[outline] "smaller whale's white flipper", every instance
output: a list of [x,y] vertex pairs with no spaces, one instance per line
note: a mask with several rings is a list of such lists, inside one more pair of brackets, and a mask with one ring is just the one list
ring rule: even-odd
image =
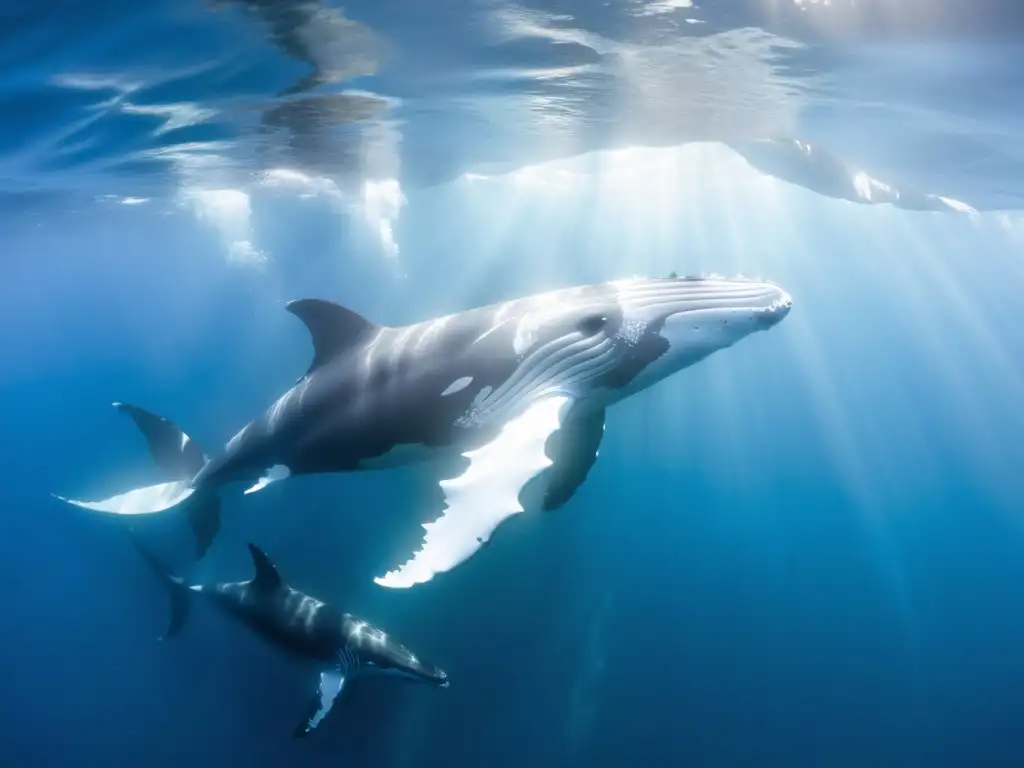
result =
[[320,724],[330,711],[338,695],[344,687],[346,680],[345,668],[337,668],[321,672],[317,692],[310,702],[309,713],[296,729],[294,736],[299,737],[304,736],[313,730]]
[[424,525],[426,533],[422,547],[409,561],[375,580],[377,584],[391,588],[406,588],[431,580],[436,574],[448,571],[466,560],[488,541],[498,525],[508,518],[523,511],[519,495],[528,482],[553,463],[545,450],[548,438],[558,430],[572,401],[570,397],[559,395],[536,401],[520,416],[507,422],[494,440],[481,448],[463,455],[472,461],[462,476],[440,482],[448,506],[440,518]]
[[251,493],[258,492],[270,484],[289,477],[291,473],[289,468],[284,465],[274,465],[268,469],[264,475],[252,486],[243,492],[247,495]]
[[57,495],[55,497],[72,505],[91,510],[121,515],[142,515],[162,512],[180,504],[191,496],[194,490],[186,480],[161,483],[136,489],[98,501],[84,501],[71,499]]

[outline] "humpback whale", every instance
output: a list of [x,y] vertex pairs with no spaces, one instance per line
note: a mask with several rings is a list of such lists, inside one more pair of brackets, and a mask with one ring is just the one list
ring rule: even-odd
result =
[[319,673],[318,687],[311,695],[307,712],[293,733],[299,738],[315,729],[327,715],[348,681],[360,676],[391,675],[444,688],[450,685],[445,671],[424,662],[381,630],[351,615],[288,586],[269,557],[252,543],[248,544],[255,569],[254,578],[242,582],[187,585],[181,577],[173,574],[159,558],[130,534],[130,540],[169,591],[171,599],[171,617],[161,641],[177,635],[184,626],[192,599],[196,596],[206,598],[222,611],[236,619],[289,655],[307,664]]
[[607,408],[755,332],[770,329],[789,314],[792,298],[774,282],[743,278],[674,277],[636,278],[562,289],[474,309],[403,327],[387,327],[327,300],[294,300],[285,307],[309,327],[314,353],[308,371],[263,414],[243,427],[218,455],[208,458],[196,443],[171,422],[134,405],[114,403],[137,422],[166,481],[94,502],[57,497],[84,508],[119,514],[148,514],[183,505],[202,557],[220,526],[219,488],[234,482],[246,482],[248,494],[289,476],[392,467],[458,452],[471,461],[463,474],[440,482],[447,506],[434,522],[426,523],[423,545],[406,563],[374,580],[382,586],[405,589],[458,566],[485,544],[502,521],[527,509],[553,510],[564,505],[584,481],[596,459],[603,434]]

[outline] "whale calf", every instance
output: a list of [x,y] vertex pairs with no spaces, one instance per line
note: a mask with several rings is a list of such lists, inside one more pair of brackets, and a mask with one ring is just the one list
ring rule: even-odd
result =
[[386,327],[330,301],[302,298],[285,307],[308,326],[315,355],[306,373],[263,414],[243,427],[218,455],[208,458],[197,444],[171,422],[134,405],[114,404],[136,420],[166,481],[95,502],[59,498],[85,508],[117,514],[149,514],[184,505],[201,558],[220,527],[219,489],[232,482],[246,482],[248,494],[289,476],[393,467],[461,452],[470,462],[462,475],[440,481],[447,506],[434,522],[426,523],[423,545],[408,561],[375,580],[384,587],[407,588],[460,565],[487,542],[502,521],[527,509],[553,510],[565,504],[584,481],[597,457],[608,407],[754,333],[775,327],[790,312],[792,298],[774,282],[743,278],[675,277],[637,278],[562,289],[465,311],[405,327]]
[[294,736],[303,736],[317,727],[327,715],[348,681],[358,676],[373,675],[391,675],[444,688],[450,686],[447,674],[440,669],[424,662],[381,630],[353,616],[288,586],[266,554],[253,544],[248,544],[256,573],[250,581],[187,586],[182,578],[171,573],[161,561],[131,533],[130,538],[138,551],[169,590],[171,598],[171,618],[162,640],[175,636],[185,625],[191,600],[205,597],[223,612],[233,617],[289,655],[306,663],[320,674],[317,689],[311,696],[308,711],[294,731]]

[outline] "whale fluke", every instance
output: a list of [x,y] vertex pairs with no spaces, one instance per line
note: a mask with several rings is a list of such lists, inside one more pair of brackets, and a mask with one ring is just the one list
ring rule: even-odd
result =
[[154,553],[142,544],[135,533],[129,530],[127,534],[132,544],[165,586],[167,587],[171,604],[171,613],[168,626],[163,636],[158,639],[162,641],[173,637],[179,633],[183,627],[188,615],[188,589],[185,585],[182,578],[173,574],[163,561]]
[[151,454],[165,481],[153,485],[137,488],[97,501],[77,500],[54,494],[56,498],[81,508],[118,515],[148,515],[182,506],[196,541],[197,559],[203,558],[220,528],[221,502],[215,491],[207,489],[197,491],[191,481],[207,462],[207,457],[199,445],[171,421],[137,406],[116,401],[113,406],[118,410],[131,416],[145,438]]
[[112,404],[117,410],[129,414],[145,437],[151,454],[158,467],[164,472],[167,480],[191,480],[205,464],[207,459],[199,445],[172,422],[135,405],[118,402]]

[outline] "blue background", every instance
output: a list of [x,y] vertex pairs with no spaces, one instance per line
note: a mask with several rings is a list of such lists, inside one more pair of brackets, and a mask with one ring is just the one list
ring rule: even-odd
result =
[[[101,2],[87,19],[70,7],[7,29],[4,54],[21,60],[6,82],[3,277],[0,285],[0,464],[2,468],[0,764],[15,766],[319,765],[331,761],[393,766],[734,765],[1016,765],[1024,761],[1019,697],[1024,681],[1024,446],[1024,324],[1020,322],[1024,229],[1011,211],[964,216],[859,206],[758,176],[707,144],[660,150],[658,179],[582,174],[569,189],[510,177],[457,179],[424,137],[440,136],[428,109],[414,118],[403,156],[409,175],[440,183],[409,185],[396,229],[399,256],[383,254],[373,227],[323,200],[252,194],[252,237],[271,258],[260,268],[231,263],[219,232],[173,201],[174,177],[136,173],[127,159],[137,123],[119,117],[86,150],[121,170],[107,177],[82,160],[25,161],[21,148],[81,116],[80,94],[37,85],[59,70],[202,58],[221,36],[180,35],[172,6],[141,11]],[[386,591],[371,581],[409,553],[440,502],[436,467],[293,480],[225,502],[224,527],[207,559],[192,567],[185,523],[173,513],[141,523],[193,580],[249,578],[247,540],[264,547],[290,582],[382,626],[449,672],[452,688],[436,691],[387,681],[355,685],[322,728],[301,743],[290,739],[314,681],[230,622],[200,607],[175,643],[156,643],[166,620],[166,596],[111,521],[59,503],[49,493],[93,497],[155,477],[140,437],[108,403],[132,401],[174,420],[210,453],[303,373],[311,352],[305,329],[282,309],[288,299],[312,295],[338,301],[386,324],[405,323],[554,287],[669,271],[755,274],[781,282],[796,302],[786,321],[612,409],[599,462],[576,498],[557,513],[507,522],[490,548],[455,571],[411,591]],[[975,205],[1020,194],[983,168],[1012,145],[995,131],[972,159],[939,152],[947,167],[933,177],[962,185]],[[388,20],[349,14],[387,31],[407,52],[433,28],[413,13]],[[223,62],[199,83],[225,98],[245,92]],[[284,88],[294,72],[256,48],[275,84],[244,70],[262,90]],[[103,204],[95,195],[139,189],[154,198],[144,205]],[[444,61],[437,39],[430,55],[454,71],[481,52],[468,43]],[[992,124],[1011,125],[1015,102],[1007,101]],[[860,142],[882,128],[864,118]],[[934,166],[923,143],[916,164]]]

